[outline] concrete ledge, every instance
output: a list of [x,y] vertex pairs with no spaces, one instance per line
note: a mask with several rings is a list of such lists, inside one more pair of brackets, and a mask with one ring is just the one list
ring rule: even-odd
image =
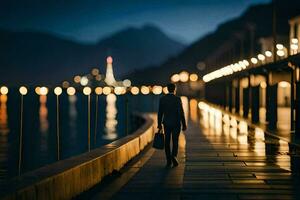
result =
[[110,174],[115,170],[119,170],[131,159],[138,154],[144,149],[144,147],[152,141],[154,133],[153,119],[148,115],[141,115],[141,117],[145,119],[145,123],[136,131],[130,135],[87,153],[54,163],[23,175],[9,184],[9,189],[6,193],[1,195],[1,198],[6,199],[41,199],[45,200],[49,199],[69,199],[89,189],[101,181],[103,177]]

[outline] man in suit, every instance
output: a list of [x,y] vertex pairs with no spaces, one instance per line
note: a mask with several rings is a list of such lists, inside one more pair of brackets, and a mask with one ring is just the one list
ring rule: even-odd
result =
[[[174,167],[178,166],[177,154],[178,152],[178,143],[179,135],[181,130],[185,131],[187,127],[186,124],[182,103],[180,97],[176,96],[176,88],[175,84],[168,84],[167,87],[169,93],[166,95],[160,98],[159,104],[158,119],[158,129],[161,130],[163,124],[165,136],[165,151],[167,162],[166,167],[171,167],[172,162]],[[173,147],[172,149],[172,153],[171,155],[170,144],[171,136],[172,138]]]

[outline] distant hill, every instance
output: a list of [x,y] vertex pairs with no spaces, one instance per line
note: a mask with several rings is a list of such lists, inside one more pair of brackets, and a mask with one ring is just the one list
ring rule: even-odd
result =
[[1,83],[10,84],[55,84],[65,79],[69,79],[76,74],[83,74],[88,73],[91,68],[96,67],[100,68],[101,73],[105,73],[106,62],[106,57],[111,54],[114,58],[114,70],[117,77],[147,66],[160,64],[168,58],[177,54],[184,49],[184,45],[170,38],[159,29],[151,25],[147,25],[140,28],[128,28],[112,35],[104,39],[93,45],[82,44],[63,38],[46,33],[34,32],[15,32],[4,30],[0,30],[0,77]]
[[[239,17],[231,20],[220,25],[215,32],[208,34],[189,46],[182,52],[178,56],[171,58],[163,64],[142,70],[138,70],[134,73],[127,75],[137,84],[146,83],[151,84],[153,82],[152,76],[161,83],[165,83],[169,81],[171,75],[182,70],[186,70],[191,72],[195,72],[202,75],[210,71],[223,65],[230,64],[241,59],[238,52],[241,46],[236,35],[240,34],[244,37],[243,40],[244,54],[243,58],[250,58],[250,41],[251,43],[250,27],[254,28],[253,43],[253,52],[255,56],[260,51],[259,38],[272,36],[272,3],[256,5],[250,7]],[[277,0],[276,3],[277,19],[276,23],[278,35],[289,36],[289,27],[288,20],[295,16],[300,15],[300,1],[290,0]],[[197,70],[197,64],[203,61],[206,65],[206,69],[202,71]],[[222,57],[230,57],[230,59],[222,59],[216,56],[220,54],[220,52],[228,52]]]

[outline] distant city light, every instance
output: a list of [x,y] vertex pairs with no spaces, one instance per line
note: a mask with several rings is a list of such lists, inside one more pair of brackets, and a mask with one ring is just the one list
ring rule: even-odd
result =
[[103,88],[103,94],[106,95],[110,94],[111,92],[111,88],[107,86]]
[[187,82],[189,79],[189,73],[185,71],[182,71],[179,75],[181,83],[182,82]]
[[21,86],[19,89],[20,94],[22,95],[26,95],[28,91],[26,87],[25,86]]
[[122,95],[124,92],[124,87],[115,87],[114,89],[114,93],[117,95]]
[[276,47],[278,50],[281,50],[285,47],[281,44],[277,44]]
[[265,53],[266,57],[272,57],[272,52],[270,51],[266,51]]
[[279,57],[283,57],[285,54],[283,50],[279,50],[278,49],[277,54]]
[[152,93],[156,95],[160,95],[162,92],[162,88],[163,90],[162,86],[153,86],[152,91]]
[[92,90],[91,89],[90,87],[84,87],[83,90],[83,94],[86,95],[90,95]]
[[135,86],[131,88],[131,93],[134,95],[138,95],[139,93],[139,88]]
[[38,95],[40,95],[40,87],[36,87],[35,89],[35,93]]
[[194,82],[198,80],[198,75],[196,74],[191,74],[189,78],[190,80],[190,81]]
[[296,44],[291,44],[291,49],[294,50],[298,50],[298,45]]
[[103,91],[102,87],[97,87],[95,89],[95,93],[98,95],[100,95],[104,92]]
[[91,73],[93,76],[97,76],[99,73],[99,69],[95,68],[93,69],[92,69]]
[[255,58],[251,58],[251,62],[254,64],[257,64],[258,62],[259,61]]
[[8,89],[6,86],[2,86],[0,89],[0,93],[3,95],[7,95],[9,90]]
[[163,87],[163,92],[164,94],[168,94],[169,93],[167,87]]
[[125,79],[123,82],[123,85],[126,87],[130,87],[131,85],[131,81],[129,79]]
[[266,81],[265,83],[264,81],[260,83],[260,87],[264,89],[267,87]]
[[81,77],[80,83],[82,86],[86,86],[87,85],[89,81],[87,77],[86,76],[82,76],[84,77]]
[[62,94],[62,88],[61,87],[57,87],[54,89],[54,93],[58,96]]
[[82,77],[78,75],[74,77],[74,82],[76,83],[80,83],[81,78]]
[[284,88],[290,87],[290,83],[286,81],[282,81],[278,83],[278,86]]
[[75,95],[76,91],[77,90],[73,87],[68,87],[67,90],[67,94],[71,96]]
[[68,81],[63,81],[62,86],[64,88],[68,88],[70,85]]
[[41,96],[42,95],[47,95],[48,93],[48,88],[46,87],[41,87],[39,92]]
[[112,64],[113,60],[114,59],[110,56],[108,57],[107,58],[107,62],[108,64]]
[[180,78],[179,74],[174,74],[173,76],[172,74],[171,81],[175,83],[179,81],[180,79]]
[[298,39],[296,38],[292,38],[291,41],[291,43],[296,44],[298,43]]
[[149,87],[145,86],[142,86],[141,89],[141,93],[145,95],[149,94],[150,92],[150,91]]
[[258,57],[259,60],[264,61],[265,60],[265,56],[263,54],[259,54]]

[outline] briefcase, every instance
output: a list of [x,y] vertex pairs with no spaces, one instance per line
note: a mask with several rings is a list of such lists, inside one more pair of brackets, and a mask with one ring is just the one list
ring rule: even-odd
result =
[[163,130],[160,130],[156,133],[155,134],[153,144],[153,148],[160,149],[164,149],[164,139],[165,141],[164,135],[162,131]]

